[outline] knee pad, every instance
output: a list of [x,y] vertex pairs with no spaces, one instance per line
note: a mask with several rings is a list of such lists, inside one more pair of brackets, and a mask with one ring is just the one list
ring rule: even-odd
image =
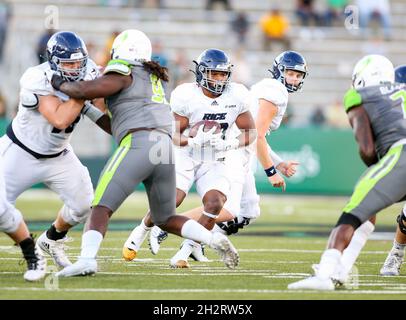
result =
[[361,220],[356,216],[350,213],[343,212],[338,221],[335,227],[337,227],[340,225],[344,224],[348,224],[352,226],[355,230],[362,224]]
[[64,205],[61,210],[61,216],[65,222],[72,226],[85,222],[88,217],[89,217],[91,213],[91,210],[90,205],[88,208],[84,208],[80,211],[75,211],[69,208],[68,206]]
[[406,218],[403,213],[403,211],[399,216],[398,214],[397,221],[398,225],[401,232],[406,235],[406,226],[403,224],[406,223]]
[[22,216],[21,212],[14,207],[10,205],[4,207],[5,210],[0,213],[0,231],[3,231],[8,234],[13,233],[18,229],[18,227],[23,219]]

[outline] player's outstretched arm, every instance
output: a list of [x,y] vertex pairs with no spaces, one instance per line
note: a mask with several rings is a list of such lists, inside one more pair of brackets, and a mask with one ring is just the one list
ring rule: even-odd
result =
[[257,155],[258,159],[263,167],[270,183],[275,187],[282,187],[283,191],[286,185],[284,179],[277,172],[272,159],[269,154],[268,149],[268,144],[266,139],[266,135],[273,119],[277,114],[278,108],[272,103],[264,99],[259,99],[259,109],[257,117],[255,124],[257,129]]
[[123,75],[116,73],[108,73],[94,80],[88,81],[72,82],[68,82],[56,73],[54,73],[51,80],[52,85],[55,89],[63,92],[73,98],[89,100],[97,98],[105,98],[113,95],[130,86],[133,78],[129,75]]

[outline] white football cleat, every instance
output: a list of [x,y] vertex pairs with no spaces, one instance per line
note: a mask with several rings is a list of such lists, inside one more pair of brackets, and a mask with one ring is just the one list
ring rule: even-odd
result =
[[138,252],[148,234],[149,230],[147,230],[139,225],[135,228],[133,230],[128,238],[125,242],[122,250],[122,254],[123,258],[127,261],[131,261],[136,258]]
[[212,233],[212,238],[209,246],[213,249],[218,253],[225,264],[228,268],[233,269],[238,266],[239,262],[239,255],[237,251],[228,238],[224,235],[218,232]]
[[46,269],[47,263],[45,258],[42,254],[36,247],[35,250],[36,258],[28,260],[27,261],[27,269],[28,269],[24,274],[24,279],[27,281],[38,281],[45,277],[46,273]]
[[190,257],[194,260],[200,262],[209,262],[210,260],[205,256],[204,251],[204,245],[198,243],[194,243]]
[[97,263],[96,259],[92,258],[79,258],[78,261],[71,265],[56,273],[55,276],[59,277],[85,276],[95,274],[97,271]]
[[288,285],[288,289],[293,290],[307,290],[305,289],[312,290],[332,291],[335,289],[335,285],[331,279],[322,279],[316,276],[313,276],[308,278],[292,283]]
[[73,264],[71,262],[68,258],[65,251],[65,242],[71,241],[69,240],[71,239],[65,236],[63,239],[58,240],[54,240],[48,239],[45,230],[39,237],[36,242],[36,247],[40,249],[42,252],[47,254],[52,257],[54,261],[56,266],[60,269],[62,269]]
[[404,252],[400,250],[391,250],[388,255],[380,271],[380,275],[385,276],[399,276],[400,274],[400,269],[402,265],[404,258]]
[[156,255],[158,252],[160,248],[160,244],[168,237],[168,232],[164,231],[157,226],[153,226],[155,227],[152,227],[148,241],[149,241],[149,247],[152,254]]
[[182,244],[179,251],[171,258],[170,262],[170,266],[173,268],[190,268],[190,266],[188,262],[188,258],[192,252],[193,250],[193,241],[188,239],[185,239]]

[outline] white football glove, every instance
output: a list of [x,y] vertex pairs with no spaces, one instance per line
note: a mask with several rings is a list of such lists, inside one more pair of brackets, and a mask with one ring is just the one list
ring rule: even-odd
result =
[[213,134],[216,129],[216,127],[211,128],[209,131],[205,132],[203,131],[204,129],[204,124],[202,124],[199,128],[194,138],[188,138],[188,145],[194,148],[200,148],[205,146],[209,144],[211,137],[212,139]]
[[226,151],[239,148],[239,140],[236,138],[225,140],[221,138],[221,133],[212,136],[210,140],[210,145],[217,151]]

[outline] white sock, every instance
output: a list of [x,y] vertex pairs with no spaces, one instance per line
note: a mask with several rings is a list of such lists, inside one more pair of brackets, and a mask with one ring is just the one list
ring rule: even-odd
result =
[[353,266],[361,251],[368,239],[371,233],[374,231],[375,227],[370,221],[366,221],[357,229],[356,229],[350,242],[346,249],[343,252],[341,259],[341,263],[346,273],[350,272]]
[[181,229],[181,233],[182,237],[193,240],[200,243],[209,244],[211,240],[212,235],[211,231],[207,230],[207,229],[197,222],[191,219],[190,219],[184,223]]
[[145,231],[149,231],[152,227],[148,227],[146,226],[144,221],[145,217],[144,217],[141,222],[140,225],[140,227],[144,229]]
[[399,243],[395,240],[394,239],[392,251],[400,251],[403,255],[404,253],[404,249],[405,251],[406,244],[401,244]]
[[339,266],[341,255],[342,255],[340,251],[336,249],[326,249],[322,255],[319,266],[319,269],[317,273],[317,276],[323,279],[329,279],[333,274],[338,264]]
[[81,251],[80,258],[96,258],[100,245],[103,239],[103,237],[101,233],[95,230],[89,230],[83,234],[82,238]]

